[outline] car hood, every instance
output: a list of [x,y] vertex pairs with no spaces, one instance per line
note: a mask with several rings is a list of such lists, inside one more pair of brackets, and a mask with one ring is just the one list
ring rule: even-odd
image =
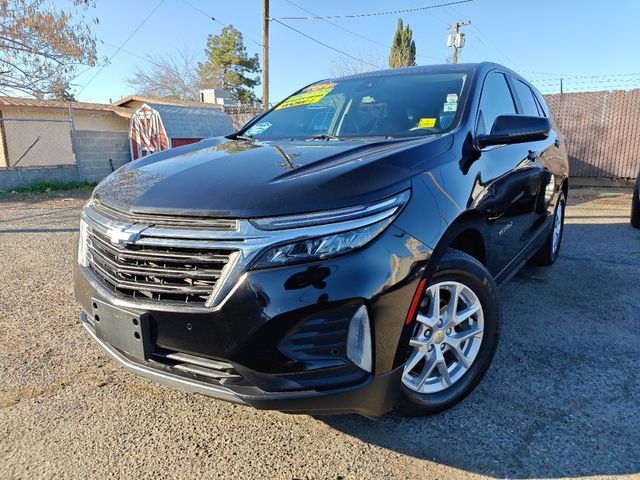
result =
[[99,184],[93,197],[101,202],[130,212],[219,217],[250,218],[309,212],[344,207],[374,201],[409,187],[413,167],[429,157],[438,155],[450,148],[452,140],[450,135],[413,139],[374,141],[280,141],[258,142],[213,138],[190,145],[158,153],[130,163],[116,171]]

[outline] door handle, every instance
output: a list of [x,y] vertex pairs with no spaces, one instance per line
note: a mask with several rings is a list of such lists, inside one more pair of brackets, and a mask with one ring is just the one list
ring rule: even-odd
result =
[[540,152],[539,151],[535,151],[529,150],[529,152],[527,156],[527,159],[533,162],[534,162],[539,158],[540,154]]

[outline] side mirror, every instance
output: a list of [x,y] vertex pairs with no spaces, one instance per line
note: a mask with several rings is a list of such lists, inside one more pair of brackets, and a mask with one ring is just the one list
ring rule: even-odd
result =
[[544,117],[517,115],[501,115],[496,118],[489,134],[482,134],[477,136],[477,142],[480,147],[492,145],[511,144],[542,140],[547,138],[551,129],[551,123],[549,119]]

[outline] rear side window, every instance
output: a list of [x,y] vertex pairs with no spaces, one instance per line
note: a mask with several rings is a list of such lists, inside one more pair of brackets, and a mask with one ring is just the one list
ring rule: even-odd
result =
[[535,95],[535,99],[539,110],[541,112],[539,116],[545,117],[549,117],[548,108],[546,104],[542,98],[538,95]]
[[483,88],[480,104],[480,110],[478,118],[477,133],[482,134],[490,133],[491,128],[496,118],[501,115],[511,115],[516,114],[516,108],[508,85],[505,76],[500,73],[491,73],[486,79]]
[[513,83],[514,87],[522,108],[521,114],[531,116],[541,116],[532,91],[526,84],[519,80],[515,79],[514,78]]

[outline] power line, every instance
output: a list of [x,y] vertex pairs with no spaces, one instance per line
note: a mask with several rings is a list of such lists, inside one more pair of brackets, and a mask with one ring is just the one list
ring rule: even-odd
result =
[[164,2],[166,0],[160,0],[156,6],[144,19],[125,40],[116,50],[102,65],[99,69],[84,85],[75,95],[77,96],[81,94],[87,87],[104,69],[111,61],[122,49],[126,44],[152,16]]
[[357,61],[379,69],[384,68],[378,65],[373,64],[364,60],[360,59],[345,52],[320,41],[297,29],[283,22],[278,19],[272,17],[271,20],[276,22],[281,25],[307,38],[312,41],[338,53],[345,56]]
[[[502,57],[506,60],[509,65],[515,65],[509,57],[495,44],[484,33],[475,22],[469,26],[472,28],[470,33],[474,34],[475,39],[479,41],[483,45],[488,48],[492,48],[494,50]],[[451,6],[443,9],[445,12],[449,12],[451,18],[455,19],[464,17],[469,15],[463,15],[455,6]]]
[[[471,25],[472,32],[474,30],[477,34],[476,38],[481,40],[480,41],[484,44],[488,46],[493,49],[506,60],[510,65],[516,65],[512,61],[508,55],[507,55],[495,44],[480,30],[476,24]],[[482,37],[484,40],[483,42]]]
[[380,12],[374,12],[357,14],[345,15],[321,16],[299,17],[272,17],[271,20],[315,20],[338,19],[348,19],[391,15],[421,11],[443,7],[471,2],[472,0],[459,0],[446,3],[426,6],[400,10]]
[[[439,22],[444,24],[447,25],[449,24],[449,21],[444,19],[434,12],[436,12],[435,10],[431,10],[426,12]],[[419,5],[423,2],[419,2],[412,0],[411,1],[411,3],[415,5]]]
[[[391,47],[387,45],[348,29],[325,18],[319,18],[329,24],[339,29],[358,37],[362,39],[383,47],[387,49],[391,50]],[[284,0],[288,3],[299,9],[308,13],[315,16],[315,13],[297,4],[290,0]],[[421,55],[417,55],[418,57],[431,59],[432,60],[440,60],[436,57]]]
[[216,18],[210,15],[206,12],[198,7],[185,0],[180,0],[186,5],[202,14],[213,21],[223,26],[227,25]]
[[[132,52],[123,48],[120,48],[120,51],[129,55],[145,61],[153,65],[158,67],[162,67],[163,66],[159,63],[154,61],[151,57],[147,56],[145,56]],[[104,44],[116,49],[118,48],[118,46],[113,44],[106,41],[102,41]]]
[[[626,73],[610,74],[588,75],[573,75],[553,74],[549,73],[548,75],[553,75],[559,78],[570,79],[595,79],[593,80],[602,79],[606,79],[622,77],[635,77],[640,76],[640,72],[636,73]],[[537,73],[544,74],[544,72],[529,72],[532,73]]]
[[[208,14],[208,13],[186,0],[181,0],[183,3],[216,23],[220,24],[221,26],[226,27],[230,25],[225,23],[214,17]],[[243,33],[243,37],[260,47],[262,47],[261,43],[251,38],[246,36]]]

